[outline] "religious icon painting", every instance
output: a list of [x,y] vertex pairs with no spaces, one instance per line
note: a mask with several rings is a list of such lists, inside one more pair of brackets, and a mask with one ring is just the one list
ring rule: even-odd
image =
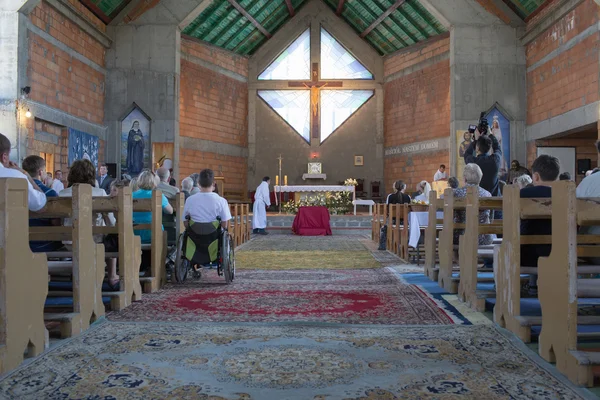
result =
[[507,173],[510,167],[510,162],[511,158],[510,151],[510,120],[507,116],[507,114],[498,103],[495,103],[493,107],[489,111],[486,116],[488,123],[493,135],[497,138],[502,151],[501,166],[500,164],[499,176]]
[[364,164],[364,159],[362,155],[355,155],[354,158],[354,165],[357,166],[363,166]]
[[121,122],[121,174],[127,174],[133,177],[136,176],[145,169],[150,168],[151,147],[150,136],[150,118],[134,103],[131,110]]

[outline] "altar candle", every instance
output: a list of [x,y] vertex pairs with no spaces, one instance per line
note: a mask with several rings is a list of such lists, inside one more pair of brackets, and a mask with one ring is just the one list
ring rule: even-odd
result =
[[279,183],[279,177],[277,174],[276,179],[276,184],[278,187]]
[[284,178],[284,186],[287,186],[287,175],[285,175]]

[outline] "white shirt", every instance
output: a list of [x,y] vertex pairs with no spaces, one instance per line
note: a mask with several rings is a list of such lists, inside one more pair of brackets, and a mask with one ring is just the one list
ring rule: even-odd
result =
[[[92,187],[92,197],[109,197],[103,189]],[[96,218],[92,217],[94,222],[94,226],[106,226],[102,214],[97,213],[95,217]],[[72,197],[72,187],[65,189],[58,193],[59,197]],[[97,243],[102,243],[104,235],[100,234],[94,234],[94,241]],[[113,227],[117,223],[113,213],[109,213],[108,216],[110,222]],[[64,218],[64,226],[72,226],[72,222],[70,218]],[[62,241],[66,244],[71,244],[71,241]]]
[[63,190],[65,189],[64,186],[64,185],[60,180],[56,179],[55,179],[52,184],[51,188],[57,192],[58,193]]
[[202,223],[214,222],[220,216],[222,223],[231,219],[231,215],[227,201],[223,198],[213,192],[200,192],[189,197],[185,203],[183,215],[185,219],[189,214],[192,221]]
[[600,172],[596,173],[584,178],[577,188],[576,191],[576,198],[587,198],[600,197]]
[[434,177],[434,181],[438,181],[443,179],[447,179],[448,178],[448,174],[446,172],[442,172],[439,170],[435,173]]
[[35,189],[29,181],[27,177],[21,172],[17,170],[11,168],[7,168],[0,164],[0,178],[18,178],[27,180],[28,184],[28,207],[30,211],[38,211],[42,209],[46,204],[46,198],[45,194]]

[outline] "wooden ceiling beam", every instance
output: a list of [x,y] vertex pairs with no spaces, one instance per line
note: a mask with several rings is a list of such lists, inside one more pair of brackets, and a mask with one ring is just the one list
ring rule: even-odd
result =
[[345,0],[339,0],[337,8],[336,13],[337,16],[341,16],[342,13],[344,9]]
[[238,3],[234,0],[228,0],[229,3],[237,10],[260,31],[263,35],[269,39],[273,36],[253,17]]
[[407,1],[405,0],[398,0],[382,14],[368,27],[360,34],[360,37],[363,38],[366,36],[375,28],[386,18],[399,7]]
[[295,15],[295,11],[293,6],[291,2],[291,0],[285,0],[286,6],[287,6],[290,17],[293,17]]

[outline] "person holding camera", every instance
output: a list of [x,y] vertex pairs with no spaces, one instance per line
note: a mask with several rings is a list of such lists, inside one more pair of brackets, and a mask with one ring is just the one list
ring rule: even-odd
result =
[[[465,153],[464,160],[466,164],[474,163],[478,165],[481,169],[483,176],[480,183],[480,187],[488,191],[494,196],[501,196],[499,185],[499,180],[498,176],[502,158],[502,152],[498,140],[491,132],[486,118],[480,118],[480,122],[474,131],[473,141]],[[490,148],[492,152],[490,155]]]

